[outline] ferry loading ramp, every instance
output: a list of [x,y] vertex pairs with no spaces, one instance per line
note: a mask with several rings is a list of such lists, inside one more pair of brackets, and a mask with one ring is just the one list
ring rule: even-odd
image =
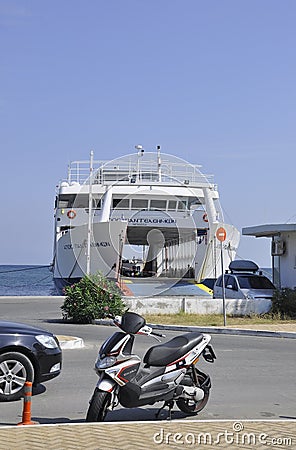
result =
[[160,277],[154,278],[155,277],[147,278],[133,277],[125,278],[126,277],[120,279],[119,285],[125,295],[135,297],[142,296],[140,297],[147,296],[151,297],[158,296],[194,296],[207,298],[212,297],[212,291],[206,286],[204,284],[198,283],[191,279],[180,279]]

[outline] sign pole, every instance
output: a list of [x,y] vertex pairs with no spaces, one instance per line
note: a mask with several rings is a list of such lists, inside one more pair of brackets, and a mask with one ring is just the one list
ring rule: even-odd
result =
[[221,240],[221,261],[222,279],[222,289],[223,307],[223,312],[224,326],[226,326],[226,310],[225,293],[225,283],[224,272],[223,255],[223,244]]
[[223,253],[223,242],[225,241],[226,237],[226,230],[222,227],[221,227],[217,229],[216,234],[216,238],[220,241],[221,255],[221,261],[222,281],[222,288],[223,308],[223,314],[224,326],[226,326],[226,311],[225,292],[225,285],[224,272]]

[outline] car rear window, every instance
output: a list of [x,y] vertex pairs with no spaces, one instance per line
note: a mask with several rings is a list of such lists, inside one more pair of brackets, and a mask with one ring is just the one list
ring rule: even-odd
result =
[[244,289],[248,288],[248,289],[252,288],[253,289],[275,289],[274,285],[271,282],[267,277],[261,276],[252,275],[248,275],[246,276],[238,276],[238,281],[241,288]]

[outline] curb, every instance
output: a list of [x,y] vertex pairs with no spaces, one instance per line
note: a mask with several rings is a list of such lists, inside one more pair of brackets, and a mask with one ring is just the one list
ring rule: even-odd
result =
[[233,335],[240,335],[251,336],[264,337],[281,338],[285,338],[296,339],[296,333],[294,332],[275,331],[263,330],[248,329],[230,328],[208,327],[189,326],[175,325],[148,324],[153,328],[158,329],[164,329],[175,331],[198,331],[202,333],[218,334]]
[[[208,327],[190,326],[176,325],[154,324],[147,323],[147,325],[155,329],[163,330],[180,331],[195,331],[203,333],[215,334],[234,335],[238,335],[253,336],[262,337],[283,338],[296,339],[296,332],[275,331],[263,330],[248,329],[234,328]],[[99,325],[114,326],[112,319],[95,319],[95,324]]]
[[57,335],[56,336],[59,342],[61,349],[65,350],[66,349],[72,349],[83,348],[84,346],[84,342],[82,338],[77,337],[73,336]]

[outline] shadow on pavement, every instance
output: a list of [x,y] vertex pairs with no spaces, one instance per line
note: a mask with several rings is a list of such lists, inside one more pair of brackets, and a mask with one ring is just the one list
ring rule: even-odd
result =
[[[117,411],[115,410],[108,413],[106,417],[104,422],[127,422],[146,421],[146,422],[159,420],[160,421],[168,421],[168,410],[166,409],[161,411],[157,418],[156,415],[160,408],[153,408],[149,409],[145,408],[132,408],[130,409],[121,409]],[[85,418],[77,419],[70,419],[67,417],[44,417],[32,416],[32,420],[40,424],[64,424],[85,423]],[[186,415],[179,411],[172,411],[172,420],[181,419],[186,418]],[[2,426],[8,425],[16,425],[9,423],[1,423]]]
[[32,396],[36,396],[44,393],[45,391],[46,393],[46,387],[42,384],[37,384],[39,385],[33,386],[32,392]]

